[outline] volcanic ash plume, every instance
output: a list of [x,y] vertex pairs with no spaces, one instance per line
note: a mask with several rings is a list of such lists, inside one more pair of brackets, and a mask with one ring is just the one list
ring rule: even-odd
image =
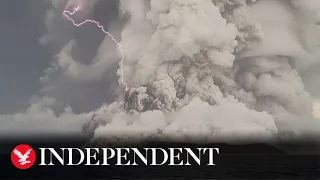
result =
[[311,96],[305,90],[298,72],[292,65],[289,57],[272,53],[262,56],[257,55],[243,56],[235,55],[249,50],[264,41],[264,33],[260,23],[251,16],[248,6],[264,1],[244,0],[231,1],[222,0],[123,0],[120,8],[130,15],[130,20],[122,31],[122,45],[125,56],[124,73],[124,78],[131,88],[124,98],[109,105],[105,105],[96,111],[91,122],[85,126],[84,130],[95,140],[104,140],[125,142],[130,141],[163,140],[170,141],[208,141],[212,142],[223,141],[268,141],[278,137],[280,128],[275,125],[279,121],[297,118],[310,118],[312,114]]

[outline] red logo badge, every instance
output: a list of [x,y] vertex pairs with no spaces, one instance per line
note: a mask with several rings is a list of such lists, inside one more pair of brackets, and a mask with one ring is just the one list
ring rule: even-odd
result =
[[36,158],[36,154],[32,147],[31,147],[28,145],[24,144],[20,144],[13,149],[11,153],[11,160],[13,164],[13,165],[19,169],[27,169],[31,167],[35,162]]

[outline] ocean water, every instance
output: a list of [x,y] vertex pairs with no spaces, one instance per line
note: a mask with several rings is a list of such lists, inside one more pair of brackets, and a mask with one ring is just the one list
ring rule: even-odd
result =
[[[73,166],[39,166],[35,165],[31,168],[27,170],[20,170],[15,168],[12,164],[10,158],[10,154],[14,145],[0,146],[2,150],[0,154],[0,164],[1,168],[0,179],[70,179],[126,179],[247,179],[305,179],[309,180],[316,179],[320,179],[320,155],[290,155],[274,147],[262,144],[254,145],[235,146],[220,144],[212,144],[205,147],[221,147],[220,155],[215,156],[215,162],[216,166],[206,166],[206,161],[202,161],[202,165],[182,166],[147,166],[143,165],[135,166]],[[189,147],[193,145],[181,144],[175,144],[157,145],[153,147]],[[42,144],[38,147],[51,147],[51,145],[44,145]],[[64,144],[59,147],[71,147]],[[38,162],[35,164],[39,164],[39,158]],[[37,146],[31,146],[34,148]]]
[[90,167],[67,169],[63,167],[50,169],[42,169],[34,172],[36,173],[51,174],[53,178],[58,178],[67,177],[71,179],[247,179],[306,179],[310,180],[315,179],[320,179],[319,156],[293,156],[289,157],[285,155],[225,155],[218,158],[216,167],[210,166],[159,166],[155,167],[150,166],[110,167]]

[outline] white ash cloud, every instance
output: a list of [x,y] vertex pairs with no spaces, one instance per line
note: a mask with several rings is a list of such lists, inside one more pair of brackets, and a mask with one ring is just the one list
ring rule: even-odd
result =
[[[104,113],[108,113],[103,108],[98,113],[94,121],[101,121],[100,117],[109,124],[100,127],[96,129],[94,138],[97,139],[101,138],[110,142],[122,142],[133,141],[142,142],[146,140],[179,141],[188,142],[201,142],[205,141],[214,142],[236,142],[240,140],[251,141],[268,141],[276,137],[277,131],[273,118],[267,113],[261,113],[250,110],[243,104],[238,102],[230,97],[230,100],[223,100],[218,106],[211,106],[206,102],[204,102],[198,98],[193,98],[187,105],[182,107],[179,111],[166,114],[162,111],[158,110],[142,112],[142,113],[127,114],[123,112],[112,114],[112,117],[105,117]],[[229,113],[231,106],[236,113]]]
[[10,138],[15,137],[21,138],[36,135],[36,137],[42,136],[71,135],[81,135],[81,127],[83,123],[87,123],[90,119],[92,115],[92,112],[87,113],[75,114],[71,107],[65,107],[63,111],[57,115],[53,109],[61,106],[61,103],[49,97],[32,98],[32,102],[29,108],[24,111],[18,112],[14,114],[0,115],[1,126],[0,127],[0,134],[4,137]]
[[[249,31],[245,34],[240,24],[242,21],[232,17],[240,13],[247,14],[242,8],[246,3],[239,4],[227,13],[222,13],[222,8],[215,5],[211,0],[197,1],[193,0],[185,1],[174,0],[156,1],[135,1],[134,6],[132,1],[122,1],[122,9],[133,14],[130,21],[123,31],[122,42],[126,58],[125,65],[125,77],[133,88],[130,92],[129,103],[125,104],[121,102],[102,107],[93,120],[91,126],[96,127],[95,123],[104,125],[95,130],[94,139],[106,138],[121,141],[154,139],[179,140],[195,139],[199,140],[217,141],[238,135],[239,139],[246,140],[253,135],[261,140],[274,138],[277,133],[277,129],[273,117],[265,112],[260,112],[247,108],[246,105],[236,100],[231,95],[224,95],[214,78],[219,69],[228,71],[233,69],[235,57],[233,53],[241,50],[260,40],[262,34],[253,19],[244,19],[243,23]],[[132,46],[135,39],[142,44]],[[139,26],[146,28],[143,32],[139,32]],[[118,109],[128,109],[128,113]],[[230,17],[225,19],[224,14]],[[138,7],[138,12],[133,6]],[[247,18],[251,16],[243,16]]]
[[93,141],[107,140],[122,141],[157,139],[188,141],[227,141],[231,136],[235,140],[250,140],[253,134],[259,142],[276,138],[295,138],[301,135],[318,133],[319,124],[314,119],[312,113],[312,98],[305,88],[301,79],[300,74],[305,68],[318,61],[315,39],[319,40],[316,29],[316,22],[310,21],[310,14],[305,15],[301,9],[308,7],[291,2],[270,1],[262,0],[258,1],[200,0],[167,0],[163,1],[150,0],[122,1],[122,9],[132,17],[122,32],[122,42],[126,58],[125,63],[125,79],[133,87],[126,102],[115,102],[110,105],[103,105],[96,113],[86,133],[93,135]]

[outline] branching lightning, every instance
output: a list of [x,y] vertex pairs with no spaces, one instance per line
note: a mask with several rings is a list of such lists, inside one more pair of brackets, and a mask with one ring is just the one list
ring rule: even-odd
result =
[[126,82],[124,80],[124,71],[123,66],[124,60],[124,56],[122,48],[121,43],[118,42],[114,37],[114,36],[104,29],[104,27],[98,22],[94,20],[88,19],[80,23],[76,23],[70,16],[74,15],[76,12],[80,10],[80,7],[76,7],[72,12],[65,10],[63,13],[63,15],[73,23],[73,25],[78,27],[83,25],[87,23],[91,23],[96,24],[97,28],[98,27],[106,34],[116,43],[119,50],[121,54],[120,68],[121,72],[121,81],[124,86],[125,84],[125,91],[128,91],[128,86]]

